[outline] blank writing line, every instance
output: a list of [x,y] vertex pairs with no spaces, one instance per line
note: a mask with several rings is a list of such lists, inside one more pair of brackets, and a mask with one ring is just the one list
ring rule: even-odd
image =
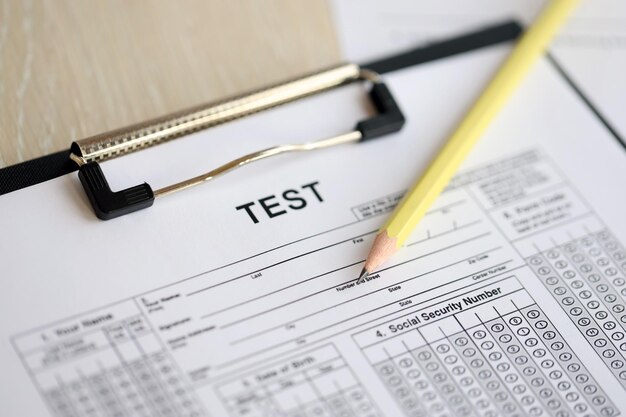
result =
[[[230,279],[226,281],[202,288],[187,294],[188,297],[208,290],[234,281],[248,276],[257,272],[265,270],[286,262],[338,245],[377,232],[377,230],[375,230],[326,246],[293,257],[282,261]],[[452,207],[467,203],[466,200],[461,200],[433,209],[425,214],[430,215],[438,211],[444,211]],[[295,241],[289,244],[294,243],[327,233],[352,224],[359,223],[359,220],[330,230]],[[217,270],[244,261],[242,260],[193,276],[186,279],[189,279],[213,272]],[[272,249],[273,250],[289,245],[288,244]],[[251,257],[244,259],[245,260],[251,259]],[[270,252],[270,250],[262,253]]]
[[[483,254],[481,253],[473,256],[441,267],[410,278],[403,281],[397,282],[389,286],[377,290],[331,306],[326,308],[292,320],[285,322],[281,324],[244,337],[240,339],[234,340],[231,344],[236,344],[241,342],[261,335],[274,330],[285,327],[288,324],[297,322],[322,313],[340,306],[349,303],[378,292],[383,291],[394,286],[448,268],[457,264],[462,263],[474,257]],[[449,285],[472,276],[490,269],[510,263],[513,260],[508,260],[504,262],[484,269],[462,277],[439,286],[433,287],[435,289],[445,285]],[[407,300],[415,296],[415,294],[396,300],[380,307],[383,308]],[[502,248],[498,247],[482,253],[484,253],[489,253]]]
[[207,287],[205,287],[187,294],[187,296],[191,296],[208,290],[249,276],[257,272],[266,270],[274,267],[291,261],[332,247],[375,233],[378,230],[375,230],[356,236],[319,248],[288,258],[267,266],[236,277],[230,279]]
[[[270,292],[247,300],[239,303],[201,316],[201,319],[205,319],[213,316],[217,314],[237,308],[241,306],[264,298],[285,290],[292,288],[296,286],[327,275],[333,273],[355,266],[364,262],[364,260],[361,260],[314,276]],[[481,219],[458,227],[457,230],[474,225],[481,222]],[[432,236],[435,238],[449,233],[454,230],[445,232]],[[406,245],[409,246],[423,242],[423,240]],[[335,286],[329,288],[334,288]]]
[[[341,321],[294,338],[290,339],[259,349],[252,353],[227,361],[215,366],[215,369],[222,369],[238,362],[274,349],[278,347],[292,342],[299,339],[305,338],[319,332],[338,325],[377,310],[386,306],[381,307],[366,311]],[[315,341],[317,343],[330,339],[340,334],[344,334],[362,326],[396,314],[408,309],[415,308],[414,311],[421,309],[421,305],[434,300],[430,299],[418,304],[409,306],[362,323],[329,335]],[[526,266],[527,265],[521,265],[491,277],[492,279]],[[474,288],[468,292],[489,286],[514,276],[510,275],[495,282],[490,282],[482,287]],[[294,348],[281,353],[281,356],[299,349],[299,347]],[[431,290],[426,290],[414,295],[418,295]],[[443,283],[441,286],[448,285]],[[437,303],[442,302],[446,301],[437,301]],[[439,287],[434,287],[434,289]]]
[[427,238],[423,239],[413,242],[407,244],[406,246],[408,247],[427,241],[431,239],[451,233],[452,233],[464,228],[469,227],[482,222],[480,219],[460,226],[456,226],[451,229],[444,232],[438,234],[432,235],[429,234]]
[[[227,328],[234,325],[276,310],[300,301],[320,294],[333,289],[338,286],[352,282],[356,282],[359,278],[355,278],[334,285],[318,291],[280,305],[273,307],[272,308],[234,321],[221,326],[221,329]],[[390,266],[384,269],[378,271],[375,273],[380,273],[414,261],[426,257],[449,249],[486,236],[490,234],[489,232],[453,244],[416,257],[395,265]]]
[[362,263],[366,260],[359,260],[359,261],[337,268],[333,270],[322,273],[298,282],[285,287],[280,288],[276,290],[239,303],[207,314],[200,317],[204,319],[212,316],[232,309],[237,308],[254,301],[267,297],[296,286],[307,282],[324,276],[330,274],[346,269]]

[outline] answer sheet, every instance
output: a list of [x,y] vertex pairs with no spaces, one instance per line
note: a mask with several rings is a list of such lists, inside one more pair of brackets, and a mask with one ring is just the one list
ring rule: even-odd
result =
[[[547,59],[536,66],[401,251],[360,286],[354,284],[377,230],[413,181],[420,174],[511,49],[504,44],[388,74],[384,77],[408,119],[402,132],[370,142],[270,160],[237,171],[211,183],[156,201],[153,207],[105,223],[95,218],[75,173],[0,197],[0,416],[368,416],[614,416],[626,413],[626,234],[625,205],[626,151]],[[114,190],[146,181],[156,188],[207,170],[234,157],[273,144],[311,140],[348,131],[371,110],[361,86],[349,86],[102,164]]]

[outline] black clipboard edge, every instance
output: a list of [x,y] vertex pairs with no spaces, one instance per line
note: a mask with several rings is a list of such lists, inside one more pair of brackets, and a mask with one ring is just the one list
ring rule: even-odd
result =
[[586,105],[589,109],[599,120],[617,141],[624,149],[626,152],[626,139],[620,136],[620,135],[617,131],[608,121],[590,100],[574,82],[573,80],[551,53],[546,54],[548,60],[554,67],[576,94]]
[[0,195],[5,194],[62,176],[77,170],[77,165],[69,158],[70,150],[66,150],[47,155],[0,169]]
[[[506,21],[506,22],[446,40],[440,41],[405,52],[361,65],[361,67],[373,70],[379,73],[384,73],[424,63],[516,39],[522,31],[522,27],[516,21]],[[69,150],[62,151],[0,169],[0,195],[5,194],[62,176],[77,170],[76,164],[69,159]]]
[[434,42],[428,45],[419,47],[402,53],[390,56],[367,63],[361,65],[362,68],[366,68],[381,74],[440,59],[463,53],[504,42],[515,40],[522,32],[523,28],[518,22],[511,20],[492,26],[480,30],[444,40]]

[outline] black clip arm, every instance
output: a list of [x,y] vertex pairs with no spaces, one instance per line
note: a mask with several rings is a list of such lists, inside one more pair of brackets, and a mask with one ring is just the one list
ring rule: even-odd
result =
[[114,192],[110,189],[109,185],[98,163],[96,162],[90,162],[80,166],[78,175],[81,182],[91,204],[98,218],[104,220],[108,220],[120,216],[145,208],[152,206],[154,201],[154,194],[150,186],[146,183],[131,187],[120,191]]
[[384,82],[377,82],[373,84],[369,94],[372,101],[377,110],[378,114],[371,118],[358,122],[355,129],[362,133],[362,141],[373,139],[399,131],[405,125],[405,118],[391,93]]

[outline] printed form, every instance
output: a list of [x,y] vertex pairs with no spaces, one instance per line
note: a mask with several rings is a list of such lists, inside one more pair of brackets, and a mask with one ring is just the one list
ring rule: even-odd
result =
[[[0,414],[8,416],[229,416],[307,416],[614,416],[626,414],[626,193],[626,151],[547,59],[538,64],[396,258],[359,285],[354,285],[376,231],[429,161],[511,48],[499,46],[392,73],[385,77],[407,117],[407,126],[398,134],[369,143],[279,159],[247,167],[210,184],[159,201],[151,208],[104,223],[95,218],[74,173],[0,198],[0,272]],[[357,85],[257,115],[103,164],[115,190],[147,179],[154,187],[204,171],[234,156],[275,143],[304,141],[347,131],[369,110],[365,95]]]

